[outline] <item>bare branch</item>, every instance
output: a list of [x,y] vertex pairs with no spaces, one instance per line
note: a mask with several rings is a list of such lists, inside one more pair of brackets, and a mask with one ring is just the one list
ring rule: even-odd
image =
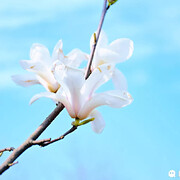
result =
[[10,148],[5,148],[1,150],[0,149],[0,153],[7,151],[9,151],[9,152],[14,150],[16,148],[12,147],[8,147]]
[[46,139],[40,140],[32,141],[32,145],[37,145],[49,142],[51,141],[51,138]]
[[40,143],[36,143],[36,144],[42,146],[40,147],[44,147],[57,141],[64,139],[64,137],[73,132],[77,129],[77,126],[72,126],[72,128],[70,129],[65,133],[59,137],[51,141],[45,141],[41,143],[40,141]]
[[12,167],[9,165],[13,165],[13,163],[25,150],[29,148],[33,145],[33,141],[35,141],[53,121],[59,114],[64,108],[64,105],[61,103],[60,102],[54,110],[34,132],[25,142],[18,147],[19,148],[14,149],[12,153],[0,167],[0,174],[1,174],[5,171],[10,167]]
[[107,7],[107,0],[104,0],[104,4],[102,13],[99,25],[97,30],[97,34],[95,36],[94,40],[94,44],[90,55],[90,59],[89,59],[86,72],[85,77],[86,80],[90,75],[91,73],[91,67],[94,55],[96,48],[96,46],[98,42],[99,37],[102,27],[106,13],[110,6],[108,5]]

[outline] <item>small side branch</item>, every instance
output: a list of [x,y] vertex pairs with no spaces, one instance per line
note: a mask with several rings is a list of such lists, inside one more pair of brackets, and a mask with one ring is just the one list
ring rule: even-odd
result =
[[49,142],[51,141],[51,138],[47,138],[49,139],[38,140],[36,141],[32,141],[32,145],[37,145]]
[[33,143],[42,147],[44,147],[48,145],[58,141],[64,139],[64,137],[73,132],[77,129],[77,126],[72,126],[72,128],[70,129],[65,133],[59,137],[55,139],[48,141],[47,142],[48,138],[47,140],[34,141]]
[[7,151],[9,151],[9,152],[14,150],[16,148],[12,147],[8,147],[10,148],[5,148],[0,150],[0,153]]
[[16,148],[12,147],[8,147],[10,148],[5,148],[0,150],[0,158],[5,151],[9,151],[9,152],[14,150]]

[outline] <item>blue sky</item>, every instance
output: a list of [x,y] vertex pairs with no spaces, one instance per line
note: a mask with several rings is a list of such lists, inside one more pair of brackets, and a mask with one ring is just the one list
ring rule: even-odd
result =
[[[174,0],[165,2],[161,0],[157,1],[129,0],[119,0],[115,5],[111,7],[106,17],[103,29],[107,34],[110,42],[118,38],[131,38],[134,42],[134,52],[132,58],[117,67],[123,72],[127,79],[129,92],[133,95],[134,101],[130,106],[120,109],[114,109],[107,107],[99,108],[106,122],[105,130],[99,135],[93,133],[89,125],[82,127],[62,141],[45,148],[33,147],[27,151],[17,160],[20,162],[2,175],[3,180],[20,179],[34,180],[39,179],[45,180],[53,179],[102,180],[110,179],[117,180],[169,180],[168,173],[171,169],[176,171],[176,179],[180,179],[178,172],[180,168],[180,147],[179,143],[180,131],[180,113],[179,109],[180,93],[180,34],[180,14],[179,10],[180,6],[179,0]],[[19,61],[23,59],[29,59],[29,51],[32,43],[42,43],[52,52],[54,46],[59,39],[63,40],[63,48],[66,54],[74,48],[79,48],[89,54],[89,40],[92,33],[97,27],[101,12],[103,1],[85,1],[81,0],[75,1],[71,0],[63,2],[58,0],[18,1],[7,0],[1,2],[0,11],[0,96],[1,115],[0,136],[0,149],[11,146],[18,147],[36,128],[54,108],[53,102],[48,99],[41,99],[29,107],[29,100],[35,94],[45,90],[35,86],[27,88],[19,87],[11,81],[11,75],[26,72],[19,66]],[[68,116],[65,109],[40,138],[56,138],[68,129],[72,120]],[[1,163],[9,156],[8,151],[0,159]]]

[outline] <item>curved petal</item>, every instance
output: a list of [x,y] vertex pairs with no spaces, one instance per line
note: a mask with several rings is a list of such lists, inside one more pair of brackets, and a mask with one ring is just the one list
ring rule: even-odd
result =
[[112,59],[111,63],[112,62],[122,62],[130,58],[132,55],[134,49],[133,42],[132,40],[125,38],[120,38],[122,39],[118,39],[114,41],[109,45],[109,49],[119,54],[119,58],[117,59]]
[[57,102],[59,101],[59,100],[56,95],[55,93],[47,92],[43,92],[38,94],[37,94],[31,98],[30,103],[31,104],[37,100],[42,97],[46,97],[52,99]]
[[106,64],[102,65],[95,69],[89,77],[85,82],[81,90],[81,93],[85,95],[86,97],[90,98],[94,91],[98,88],[103,84],[109,80],[112,76],[114,68],[114,65],[110,64]]
[[90,114],[91,111],[97,107],[104,105],[107,105],[114,108],[120,108],[129,105],[131,102],[132,104],[133,99],[129,93],[125,91],[115,90],[111,91],[109,91],[102,93],[95,94],[90,100],[85,103],[83,107],[79,112],[78,117],[81,119],[83,119],[87,117],[87,114]]
[[47,68],[46,64],[45,64],[42,62],[39,61],[35,62],[37,61],[27,60],[21,60],[20,63],[21,67],[24,69],[32,72],[37,71],[45,71]]
[[34,74],[25,74],[23,75],[14,75],[11,77],[13,81],[17,84],[21,86],[26,87],[36,84],[40,84],[37,78]]
[[56,92],[59,86],[55,78],[54,79],[54,75],[50,68],[49,68],[42,62],[38,61],[40,62],[35,62],[35,63],[32,61],[27,60],[23,60],[21,61],[20,62],[22,67],[30,72],[32,72],[36,74],[40,83],[47,89],[52,92]]
[[62,40],[59,40],[57,44],[55,46],[53,51],[52,56],[53,61],[60,60],[64,59],[64,56],[62,48],[63,48],[63,44]]
[[70,103],[75,112],[79,112],[78,111],[81,105],[81,101],[82,97],[81,98],[80,90],[85,80],[84,77],[84,73],[82,70],[78,69],[77,69],[63,65],[57,65],[55,69],[55,76],[57,80],[61,86],[61,87],[65,93]]
[[80,50],[78,49],[74,49],[69,53],[68,53],[66,57],[67,57],[67,62],[64,63],[69,66],[75,67],[75,68],[80,66],[83,61],[83,60],[87,60],[88,59],[88,55]]
[[41,61],[45,62],[48,66],[49,65],[51,64],[51,60],[50,56],[49,51],[45,46],[41,44],[36,43],[32,45],[30,52],[30,57],[34,62]]
[[76,116],[75,112],[74,112],[72,107],[65,94],[63,90],[61,89],[59,89],[57,93],[45,92],[37,94],[31,98],[30,103],[31,104],[40,98],[43,97],[49,98],[55,101],[56,102],[61,102],[66,108],[69,114],[72,118],[76,118]]
[[115,87],[115,89],[125,91],[127,90],[127,82],[125,77],[122,72],[120,72],[116,67],[113,73],[112,80]]
[[120,54],[108,48],[100,48],[98,51],[97,57],[96,64],[99,64],[97,65],[101,64],[101,61],[104,61],[104,63],[115,63],[120,62]]
[[55,79],[53,75],[51,75],[46,78],[46,76],[41,76],[43,75],[39,76],[41,75],[37,75],[37,79],[38,79],[40,84],[45,87],[46,90],[54,93],[58,91],[57,90],[61,87],[60,86]]
[[101,133],[103,130],[105,126],[105,122],[100,112],[96,110],[93,110],[90,115],[92,118],[95,118],[91,123],[92,130],[96,133]]

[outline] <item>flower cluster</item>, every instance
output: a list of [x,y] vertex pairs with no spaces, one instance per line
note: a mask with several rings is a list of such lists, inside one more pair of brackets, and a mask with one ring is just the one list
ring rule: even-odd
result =
[[[97,133],[101,133],[105,125],[105,123],[100,113],[95,109],[100,106],[105,105],[115,108],[121,108],[131,103],[133,99],[127,91],[127,84],[124,75],[117,69],[115,65],[130,58],[133,52],[133,41],[124,38],[118,39],[109,44],[107,38],[106,34],[102,32],[99,39],[91,68],[91,74],[88,79],[85,80],[85,72],[86,68],[79,68],[81,64],[84,60],[88,60],[89,55],[78,49],[75,49],[65,56],[62,49],[63,44],[61,40],[56,44],[51,57],[47,48],[40,44],[34,44],[31,49],[30,54],[31,60],[22,60],[20,63],[24,69],[30,72],[29,74],[12,76],[12,79],[18,84],[25,87],[36,84],[41,84],[47,91],[33,96],[30,103],[32,103],[41,97],[51,98],[55,103],[60,102],[64,105],[71,117],[76,119],[72,124],[77,126],[91,121],[92,129]],[[102,92],[96,92],[97,89],[110,80],[111,78],[116,89],[110,91]],[[90,42],[90,48],[91,50],[94,40],[92,35]]]

